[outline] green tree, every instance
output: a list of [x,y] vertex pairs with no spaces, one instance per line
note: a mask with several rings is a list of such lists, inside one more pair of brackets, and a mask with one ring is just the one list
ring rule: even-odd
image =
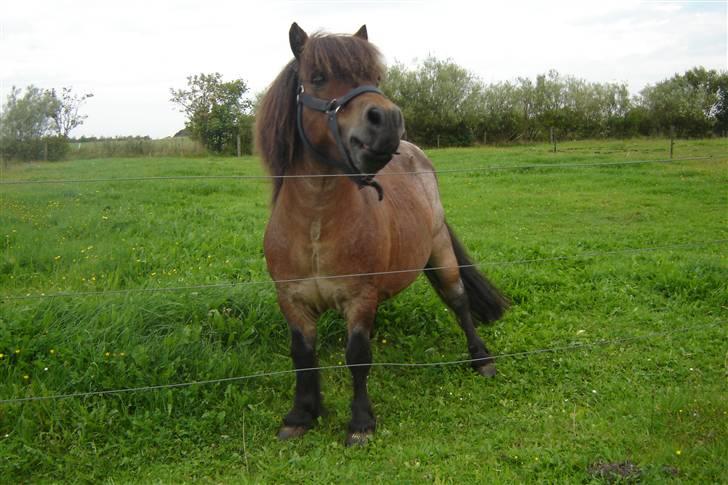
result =
[[180,111],[187,115],[186,125],[193,137],[198,140],[209,150],[214,153],[225,154],[234,154],[237,146],[237,136],[241,134],[241,142],[245,143],[243,149],[247,154],[252,151],[252,136],[248,133],[252,128],[252,101],[244,96],[249,91],[246,82],[241,79],[224,82],[220,73],[194,75],[187,78],[187,89],[171,89],[171,101],[180,107]]
[[696,67],[681,74],[677,74],[668,79],[646,87],[640,94],[640,102],[647,110],[655,128],[662,133],[668,133],[673,127],[679,136],[704,136],[715,129],[725,129],[725,122],[728,118],[724,101],[728,87],[728,73],[709,70],[702,67]]
[[479,87],[477,79],[467,71],[450,60],[441,61],[433,57],[428,57],[413,71],[400,64],[390,67],[382,87],[383,91],[402,108],[405,119],[408,138],[420,144],[431,146],[436,144],[439,138],[441,145],[470,145],[474,139],[472,122],[474,118],[473,103]]
[[518,87],[513,83],[506,81],[480,87],[473,100],[476,113],[475,117],[476,121],[473,128],[479,142],[485,139],[492,141],[512,141],[521,136],[523,129],[523,121]]
[[0,151],[4,159],[35,160],[57,160],[63,158],[67,149],[67,142],[65,138],[53,135],[55,131],[55,125],[52,114],[58,109],[59,101],[53,96],[52,92],[30,85],[23,91],[19,88],[13,86],[3,106],[0,116]]
[[25,140],[33,138],[39,138],[51,132],[53,125],[51,114],[56,107],[56,102],[49,92],[31,85],[26,88],[25,93],[19,88],[13,86],[2,109],[2,131],[3,137],[18,140]]

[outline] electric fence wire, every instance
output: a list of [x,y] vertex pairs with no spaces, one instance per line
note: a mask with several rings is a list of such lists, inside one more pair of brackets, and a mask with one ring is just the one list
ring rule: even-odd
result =
[[325,275],[279,280],[257,280],[217,283],[201,285],[158,287],[147,287],[111,290],[67,292],[42,292],[38,294],[14,295],[0,296],[0,301],[11,301],[58,298],[68,298],[131,294],[136,293],[169,292],[205,290],[256,285],[297,283],[309,281],[325,280],[409,273],[446,269],[480,267],[490,266],[492,267],[569,260],[583,258],[588,259],[611,255],[651,252],[663,250],[682,249],[692,249],[714,245],[728,243],[728,239],[717,239],[705,241],[637,248],[626,248],[608,251],[598,251],[572,255],[499,261],[486,261],[460,265],[423,268],[417,268],[389,271],[356,273],[337,275]]
[[649,333],[641,335],[599,340],[588,342],[494,355],[489,357],[472,359],[465,359],[431,362],[376,362],[360,364],[344,364],[261,372],[240,376],[165,384],[93,391],[18,398],[0,399],[0,405],[20,404],[29,402],[91,397],[137,392],[143,392],[186,387],[243,381],[267,377],[274,377],[292,374],[297,372],[322,371],[368,366],[382,368],[387,367],[410,368],[437,367],[471,363],[489,359],[497,359],[524,357],[539,354],[574,351],[625,343],[652,338],[665,337],[679,333],[684,333],[695,330],[721,326],[726,322],[715,322],[708,324],[685,326],[666,331]]
[[170,176],[130,177],[105,178],[61,179],[0,180],[0,186],[5,185],[69,184],[113,182],[175,181],[210,180],[259,180],[327,178],[360,176],[369,177],[400,176],[434,174],[438,175],[442,174],[471,173],[492,171],[525,170],[615,166],[656,163],[662,164],[686,161],[693,161],[714,159],[714,156],[703,156],[666,159],[644,160],[630,160],[611,162],[556,163],[519,165],[493,165],[482,167],[469,167],[433,170],[386,172],[381,172],[373,174],[363,173],[354,174],[348,173],[313,174],[281,175],[204,175]]

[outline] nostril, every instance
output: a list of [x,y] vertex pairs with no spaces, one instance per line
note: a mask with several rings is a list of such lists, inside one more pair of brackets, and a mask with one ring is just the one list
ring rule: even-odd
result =
[[369,122],[373,125],[381,125],[384,117],[384,114],[381,109],[375,107],[371,107],[367,112],[367,118]]

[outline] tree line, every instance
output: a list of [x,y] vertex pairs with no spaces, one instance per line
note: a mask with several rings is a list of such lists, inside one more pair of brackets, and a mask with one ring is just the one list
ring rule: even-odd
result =
[[486,142],[548,141],[552,133],[559,139],[602,138],[622,138],[638,136],[665,136],[672,132],[679,137],[725,136],[728,125],[728,73],[697,67],[647,87],[632,97],[625,83],[602,83],[590,82],[552,70],[535,78],[519,78],[515,80],[487,84],[455,62],[428,57],[415,68],[408,68],[401,64],[391,66],[382,87],[384,92],[403,109],[408,138],[416,143],[427,146],[438,144],[463,146]]
[[[415,67],[410,69],[400,63],[390,66],[381,87],[385,94],[401,107],[406,121],[407,138],[423,146],[464,146],[489,142],[506,143],[548,140],[552,135],[559,139],[616,138],[675,135],[681,137],[725,136],[728,125],[728,73],[697,67],[645,88],[633,97],[624,83],[596,83],[551,71],[532,80],[528,78],[488,84],[452,61],[429,57]],[[250,133],[255,117],[255,103],[249,98],[247,84],[241,79],[223,83],[220,73],[189,76],[187,89],[171,90],[173,102],[187,115],[186,130],[214,153],[231,154],[235,152],[237,138],[242,139],[242,153],[251,153],[253,138]]]
[[[412,69],[400,63],[390,66],[381,87],[385,94],[401,107],[406,121],[407,138],[422,146],[466,146],[481,143],[504,143],[545,141],[554,135],[558,140],[589,138],[618,138],[674,135],[680,137],[726,136],[728,129],[728,72],[697,67],[646,87],[636,95],[631,95],[625,83],[591,82],[552,70],[533,79],[520,77],[515,80],[487,84],[470,72],[452,61],[428,57]],[[84,122],[87,116],[80,113],[80,108],[93,94],[76,95],[68,86],[57,90],[44,90],[31,85],[23,91],[13,86],[0,114],[0,154],[5,159],[34,160],[55,160],[63,158],[67,152],[70,132]],[[244,79],[224,81],[220,73],[202,74],[187,77],[187,87],[182,89],[170,88],[170,100],[186,117],[184,133],[200,143],[211,153],[227,155],[253,152],[252,128],[255,118],[255,102]],[[94,139],[81,137],[78,142]]]

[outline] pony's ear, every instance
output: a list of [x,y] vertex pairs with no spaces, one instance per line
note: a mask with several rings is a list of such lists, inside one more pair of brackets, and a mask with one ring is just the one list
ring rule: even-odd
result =
[[300,28],[295,21],[291,26],[289,32],[289,38],[291,49],[296,59],[298,59],[300,55],[303,50],[304,46],[308,39],[308,36],[304,30]]
[[362,25],[358,31],[353,36],[361,38],[365,40],[368,40],[368,35],[366,25]]

